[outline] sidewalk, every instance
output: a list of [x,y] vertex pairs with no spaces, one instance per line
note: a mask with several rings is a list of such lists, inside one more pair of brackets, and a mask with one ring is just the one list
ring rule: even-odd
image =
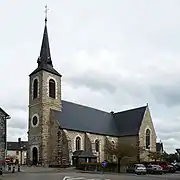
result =
[[56,168],[40,167],[35,167],[31,166],[31,167],[26,166],[22,166],[21,168],[21,172],[26,172],[30,173],[39,172],[51,172],[58,171],[58,169]]

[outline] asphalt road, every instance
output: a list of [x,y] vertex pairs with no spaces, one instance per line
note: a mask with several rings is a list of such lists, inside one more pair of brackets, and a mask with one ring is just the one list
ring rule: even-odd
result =
[[[41,180],[39,179],[48,180],[71,180],[72,178],[76,178],[73,180],[122,180],[166,180],[180,180],[180,174],[175,174],[157,175],[142,175],[124,174],[119,174],[121,175],[113,174],[92,174],[84,173],[66,172],[57,172],[53,171],[49,172],[44,171],[42,172],[37,172],[39,171],[34,172],[30,171],[32,172],[24,172],[11,174],[6,174],[1,177],[0,176],[0,180]],[[70,178],[64,178],[68,176]]]

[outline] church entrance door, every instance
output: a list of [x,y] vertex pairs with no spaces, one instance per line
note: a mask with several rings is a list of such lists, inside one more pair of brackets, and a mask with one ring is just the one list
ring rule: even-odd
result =
[[33,147],[32,152],[32,159],[33,157],[32,163],[33,165],[37,165],[38,161],[38,149],[35,147]]

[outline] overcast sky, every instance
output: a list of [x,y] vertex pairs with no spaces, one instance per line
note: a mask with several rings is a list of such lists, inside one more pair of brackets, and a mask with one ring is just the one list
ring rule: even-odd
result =
[[8,122],[8,140],[16,140],[20,137],[27,141],[28,103],[29,74],[37,67],[37,59],[39,55],[44,26],[44,8],[46,1],[49,7],[48,20],[48,30],[50,42],[52,60],[55,68],[63,75],[62,80],[62,99],[79,103],[108,111],[119,111],[140,106],[144,106],[148,102],[158,138],[164,142],[165,148],[168,152],[174,152],[176,148],[180,148],[180,35],[180,1],[176,0],[153,0],[149,1],[141,0],[57,0],[33,0],[29,1],[21,0],[6,0],[0,2],[0,20],[1,24],[0,33],[0,106],[10,114],[11,118]]

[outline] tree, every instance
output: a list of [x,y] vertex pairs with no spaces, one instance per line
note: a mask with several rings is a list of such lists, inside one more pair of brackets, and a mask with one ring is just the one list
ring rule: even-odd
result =
[[158,152],[152,152],[150,151],[148,155],[150,159],[154,160],[156,163],[157,160],[161,160],[162,158],[161,154]]
[[164,151],[161,155],[161,160],[163,160],[169,162],[170,162],[170,155],[166,152]]
[[123,158],[128,157],[132,157],[136,156],[136,158],[139,150],[136,145],[132,145],[127,143],[124,143],[119,140],[115,143],[112,143],[107,140],[106,143],[105,148],[105,152],[107,155],[116,156],[118,165],[118,172],[120,172],[120,165]]

